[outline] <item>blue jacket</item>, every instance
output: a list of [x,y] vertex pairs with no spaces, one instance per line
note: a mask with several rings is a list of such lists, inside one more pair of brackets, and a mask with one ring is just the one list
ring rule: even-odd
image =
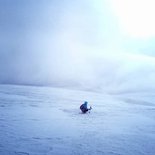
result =
[[80,108],[83,113],[87,112],[89,109],[87,107],[87,102],[83,102],[85,103],[81,105]]

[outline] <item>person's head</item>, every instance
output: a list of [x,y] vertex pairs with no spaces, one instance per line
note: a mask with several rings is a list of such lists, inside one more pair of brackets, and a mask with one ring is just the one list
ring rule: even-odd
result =
[[86,101],[83,103],[87,105],[89,103]]

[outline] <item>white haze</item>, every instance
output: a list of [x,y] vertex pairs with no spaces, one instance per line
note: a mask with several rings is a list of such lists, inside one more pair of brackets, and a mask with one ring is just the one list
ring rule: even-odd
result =
[[[119,23],[115,17],[108,1],[103,1],[87,0],[83,2],[82,0],[68,1],[29,1],[5,1],[1,0],[1,12],[0,19],[2,24],[0,28],[1,33],[0,54],[0,83],[4,84],[17,84],[40,85],[65,87],[88,90],[95,91],[103,91],[115,93],[130,92],[153,91],[155,83],[155,60],[154,53],[150,55],[150,51],[155,50],[148,47],[148,41],[132,39],[123,35],[119,27]],[[144,43],[143,46],[139,43]]]

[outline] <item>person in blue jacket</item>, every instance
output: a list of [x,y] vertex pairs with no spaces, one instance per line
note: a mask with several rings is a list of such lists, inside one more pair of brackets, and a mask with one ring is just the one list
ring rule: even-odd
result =
[[90,105],[90,108],[87,107],[88,102],[86,100],[80,107],[81,111],[84,113],[85,113],[92,109]]

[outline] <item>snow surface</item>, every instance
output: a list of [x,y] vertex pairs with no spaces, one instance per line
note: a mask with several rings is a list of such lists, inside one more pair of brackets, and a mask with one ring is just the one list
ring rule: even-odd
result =
[[[153,93],[136,93],[114,94],[96,93],[85,91],[70,90],[61,88],[40,87],[28,86],[6,85],[0,85],[0,155],[155,155],[155,97]],[[90,114],[83,114],[79,111],[79,107],[86,99],[93,108]]]

